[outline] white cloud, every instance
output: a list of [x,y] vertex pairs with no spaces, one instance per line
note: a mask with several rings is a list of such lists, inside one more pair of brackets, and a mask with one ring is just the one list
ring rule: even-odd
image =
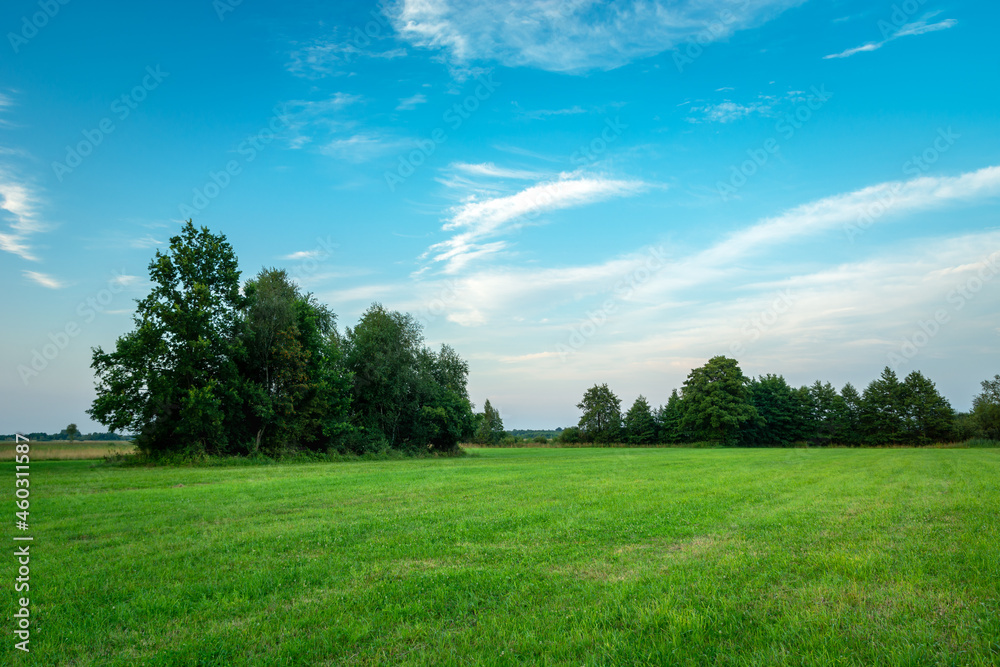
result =
[[472,164],[468,163],[453,163],[451,166],[453,169],[477,176],[491,177],[504,179],[535,180],[545,177],[541,172],[497,167],[493,162],[485,163]]
[[745,105],[732,102],[728,100],[717,104],[691,108],[691,113],[700,113],[706,121],[728,123],[756,113],[765,114],[771,110],[771,105],[760,102],[755,102]]
[[26,270],[22,274],[29,279],[45,287],[52,289],[60,289],[66,287],[68,284],[53,277],[47,274]]
[[164,245],[165,242],[156,239],[152,235],[148,234],[143,237],[136,239],[134,239],[129,243],[132,248],[137,248],[142,249],[153,248],[160,245]]
[[395,110],[411,110],[419,105],[427,102],[427,98],[425,94],[418,93],[410,97],[401,99]]
[[736,31],[763,23],[787,8],[800,4],[802,0],[760,0],[737,7],[729,0],[620,0],[608,3],[595,0],[498,0],[489,4],[473,0],[401,0],[392,11],[393,24],[402,37],[419,46],[445,50],[457,64],[479,59],[496,60],[508,66],[529,66],[551,71],[580,72],[595,69],[609,69],[695,41],[708,42],[724,39]]
[[39,220],[37,215],[38,197],[27,185],[6,172],[0,171],[0,211],[4,211],[9,221],[9,231],[0,233],[0,249],[30,261],[39,261],[28,241],[31,235],[49,230],[49,226]]
[[411,146],[411,142],[406,140],[386,137],[375,133],[361,133],[345,138],[332,140],[323,146],[321,150],[324,154],[347,161],[355,163],[365,162],[387,153],[404,149]]
[[910,36],[915,36],[947,29],[956,25],[957,21],[953,19],[948,19],[935,23],[927,23],[928,15],[921,20],[906,24],[880,41],[872,42],[837,53],[824,56],[824,59],[835,59],[849,57],[858,53],[876,51],[886,44],[901,37]]
[[280,257],[280,259],[287,260],[294,260],[292,261],[300,260],[313,259],[327,255],[328,251],[321,249],[313,249],[315,250],[303,251],[297,251]]
[[407,52],[402,48],[393,48],[382,50],[375,50],[363,47],[364,45],[346,40],[340,41],[328,39],[321,39],[300,47],[291,52],[289,61],[286,65],[287,70],[297,76],[314,79],[340,73],[354,62],[364,59],[384,59],[389,60],[406,56]]
[[516,229],[524,224],[525,219],[547,212],[579,206],[611,198],[633,195],[645,189],[646,185],[640,181],[619,180],[596,177],[575,177],[538,184],[511,195],[479,200],[472,199],[453,209],[451,219],[443,226],[443,230],[462,230],[446,241],[433,245],[428,252],[435,253],[434,261],[445,262],[445,273],[454,273],[465,267],[471,260],[501,251],[508,246],[503,242],[481,243],[485,239]]

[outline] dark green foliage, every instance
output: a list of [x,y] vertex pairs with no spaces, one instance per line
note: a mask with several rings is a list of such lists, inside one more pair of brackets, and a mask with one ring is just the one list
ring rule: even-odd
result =
[[483,412],[476,415],[476,429],[474,441],[479,444],[495,446],[499,444],[505,433],[502,419],[498,411],[493,407],[488,398],[485,402]]
[[683,415],[683,408],[680,395],[674,388],[665,406],[661,406],[657,411],[656,418],[657,426],[658,442],[666,444],[675,444],[687,441],[682,425]]
[[685,382],[682,392],[684,409],[682,425],[699,435],[728,445],[738,443],[740,426],[748,422],[755,422],[759,417],[751,401],[746,380],[736,360],[721,356],[711,358],[703,367],[692,370]]
[[788,446],[805,438],[809,430],[810,416],[809,396],[790,387],[783,377],[769,374],[749,381],[747,387],[751,403],[758,417],[743,421],[739,441],[746,446]]
[[609,388],[607,384],[594,386],[586,391],[582,401],[576,406],[584,412],[579,421],[579,428],[585,433],[588,440],[597,443],[609,443],[617,441],[621,434],[622,418],[620,408],[620,400]]
[[982,392],[974,398],[972,416],[984,436],[989,439],[1000,440],[1000,375],[995,375],[993,379],[982,381]]
[[558,442],[566,444],[580,444],[585,442],[585,435],[580,427],[567,427],[561,431],[558,437]]
[[134,319],[137,329],[119,338],[114,351],[106,353],[99,347],[94,350],[92,367],[97,375],[97,396],[88,414],[114,431],[126,430],[136,434],[135,443],[143,452],[154,453],[180,448],[192,452],[227,454],[240,442],[231,435],[243,433],[244,407],[236,359],[241,355],[241,314],[245,301],[240,289],[236,257],[224,236],[211,234],[207,228],[197,229],[188,220],[180,234],[170,239],[170,248],[165,254],[158,251],[149,268],[153,289],[146,298],[138,302]]
[[640,445],[653,444],[656,440],[656,424],[649,404],[644,396],[640,395],[626,414],[624,420],[624,430],[627,443]]
[[928,379],[918,371],[913,371],[905,378],[903,395],[904,407],[904,423],[902,439],[906,444],[925,445],[944,440],[950,436],[954,419],[954,412],[947,400],[939,394],[933,382]]
[[391,448],[410,449],[429,448],[440,452],[457,448],[459,440],[472,437],[474,419],[466,391],[468,367],[449,346],[443,346],[438,354],[422,347],[423,338],[420,326],[410,315],[387,311],[377,302],[368,309],[356,327],[347,330],[345,337],[345,365],[354,378],[352,410],[355,424],[375,438],[382,437]]
[[865,444],[872,446],[881,446],[901,442],[904,437],[906,411],[905,402],[905,386],[900,382],[892,369],[886,366],[879,378],[871,382],[862,395],[860,418],[860,430]]
[[840,407],[842,411],[841,421],[844,426],[837,441],[837,443],[849,446],[860,446],[863,442],[861,431],[862,406],[863,400],[858,391],[851,383],[846,383],[841,392],[842,403]]
[[437,353],[422,347],[422,332],[412,317],[373,306],[343,340],[337,333],[335,314],[309,294],[303,294],[281,269],[264,269],[241,290],[236,258],[224,236],[195,228],[189,220],[165,254],[157,253],[149,268],[153,290],[137,306],[134,331],[120,338],[113,353],[95,348],[93,358],[98,394],[89,414],[112,429],[135,432],[135,444],[147,457],[258,455],[275,457],[343,452],[362,454],[396,450],[450,452],[473,433],[473,419],[467,391],[468,365],[447,344]]
[[72,442],[78,439],[81,435],[76,424],[74,423],[70,423],[65,430],[67,440]]

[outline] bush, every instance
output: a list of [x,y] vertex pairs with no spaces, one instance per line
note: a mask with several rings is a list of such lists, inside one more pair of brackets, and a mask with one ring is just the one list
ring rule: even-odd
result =
[[983,438],[973,438],[966,441],[965,445],[970,448],[996,448],[1000,447],[1000,441]]
[[532,442],[539,444],[546,444],[548,443],[548,439],[544,436],[540,435],[533,437]]

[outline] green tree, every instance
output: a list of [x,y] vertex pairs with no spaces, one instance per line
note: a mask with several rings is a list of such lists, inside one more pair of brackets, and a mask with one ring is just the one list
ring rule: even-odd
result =
[[985,437],[996,440],[1000,440],[1000,375],[995,375],[992,380],[985,380],[981,382],[982,392],[974,398],[973,403],[972,417],[978,425]]
[[653,444],[656,440],[656,424],[649,404],[646,398],[640,394],[624,417],[624,430],[627,441],[632,444]]
[[901,383],[893,370],[886,366],[879,378],[871,382],[862,395],[860,418],[860,428],[866,444],[876,446],[902,442],[905,438],[906,395],[906,387]]
[[475,440],[479,444],[495,446],[499,444],[505,433],[503,423],[499,411],[495,409],[487,398],[484,405],[483,411],[479,416]]
[[76,424],[75,423],[71,423],[66,427],[65,431],[67,439],[72,442],[76,440],[81,435]]
[[682,424],[684,410],[682,405],[682,401],[677,389],[673,389],[667,403],[659,408],[656,415],[658,441],[667,444],[676,444],[685,440]]
[[821,383],[818,379],[808,390],[810,395],[813,412],[812,417],[812,429],[810,438],[813,443],[822,446],[829,445],[838,440],[846,427],[845,419],[846,405],[843,398],[837,392],[831,383]]
[[622,418],[620,408],[620,400],[609,388],[607,384],[596,385],[585,392],[583,399],[577,406],[583,412],[578,425],[588,439],[596,443],[608,443],[616,441],[620,437]]
[[904,379],[904,438],[909,444],[926,445],[946,440],[950,437],[955,416],[954,411],[948,401],[938,393],[934,383],[917,371],[913,371]]
[[244,303],[235,254],[223,235],[214,235],[206,228],[196,229],[189,219],[179,234],[171,238],[168,252],[157,252],[148,269],[153,288],[147,297],[138,302],[134,318],[135,330],[119,338],[112,353],[94,348],[92,366],[97,378],[96,397],[88,414],[114,431],[126,431],[136,434],[135,443],[140,450],[150,453],[177,451],[227,453],[238,447],[243,428],[244,398],[236,360],[241,353],[242,310]]
[[836,404],[841,411],[839,421],[843,424],[843,428],[836,438],[837,443],[854,447],[862,444],[861,425],[861,419],[863,399],[855,387],[850,383],[846,383],[841,392],[842,403]]
[[790,386],[782,376],[768,374],[749,381],[747,386],[750,402],[756,412],[757,418],[750,417],[742,422],[740,437],[741,444],[752,446],[788,446],[803,438],[807,429],[809,405],[804,402],[806,397]]
[[758,414],[751,402],[746,380],[736,360],[716,355],[703,366],[692,370],[685,381],[682,392],[683,404],[685,408],[682,423],[684,427],[701,433],[726,444],[736,444],[741,425],[759,419]]

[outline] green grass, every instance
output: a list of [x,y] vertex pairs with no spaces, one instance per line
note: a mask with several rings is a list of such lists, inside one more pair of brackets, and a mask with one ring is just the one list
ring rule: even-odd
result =
[[[75,665],[536,665],[995,665],[1000,661],[1000,451],[993,449],[799,450],[567,449],[482,449],[465,458],[213,468],[112,468],[74,461],[32,463],[32,608],[35,618],[31,656],[14,655],[12,635],[5,629],[0,664]],[[5,555],[1,602],[6,620],[13,613],[13,556]],[[4,502],[13,515],[13,465],[2,463],[0,478],[8,480]]]
[[[134,447],[130,442],[124,441],[34,441],[29,443],[31,461],[68,460],[97,459],[118,454],[130,454],[134,452]],[[14,441],[0,442],[0,460],[13,460],[16,454]]]

